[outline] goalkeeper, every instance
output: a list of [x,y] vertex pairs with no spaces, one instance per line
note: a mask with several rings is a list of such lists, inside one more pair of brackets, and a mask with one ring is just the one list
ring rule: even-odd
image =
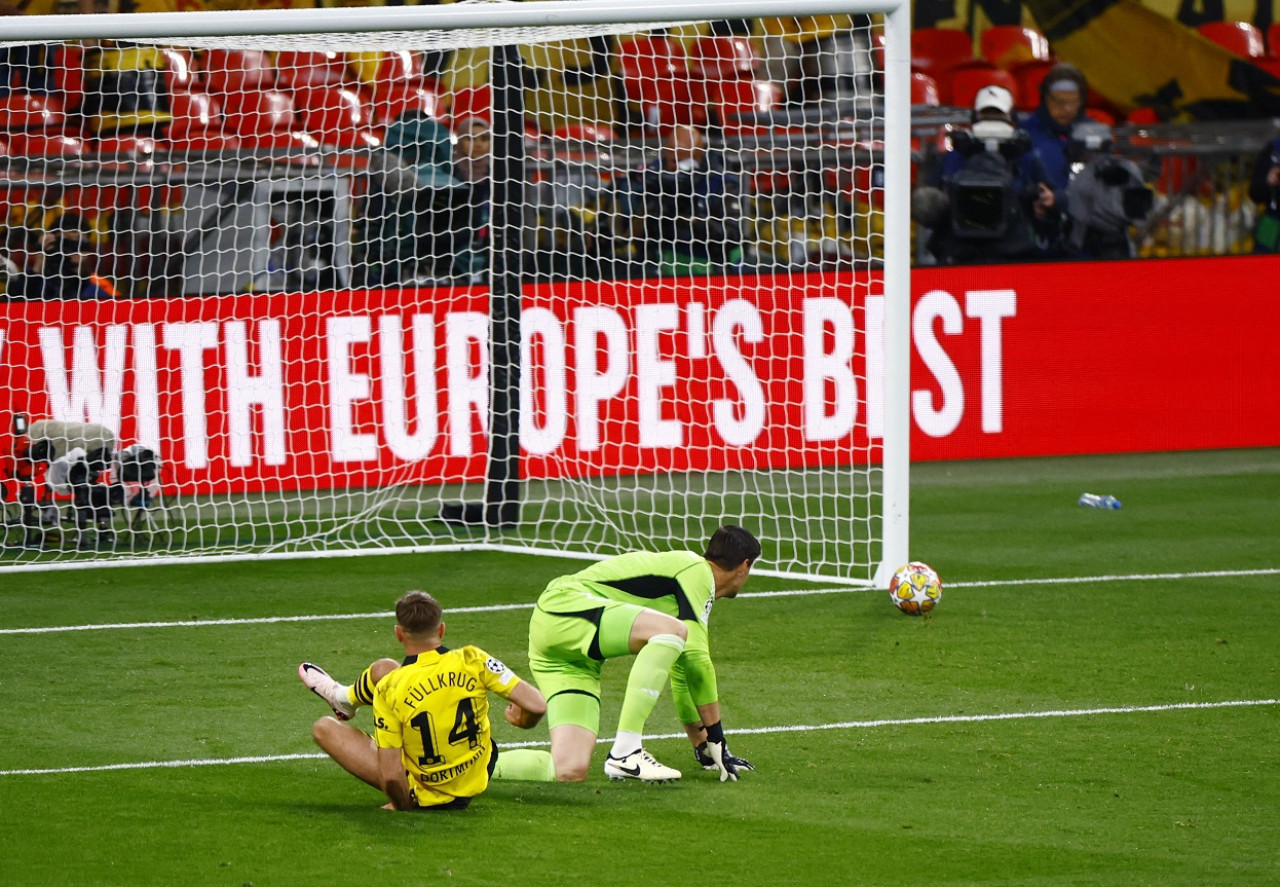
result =
[[634,654],[614,744],[603,768],[609,778],[661,782],[679,779],[681,773],[656,761],[641,745],[642,730],[670,674],[676,710],[695,747],[696,758],[705,768],[719,770],[721,781],[737,779],[738,769],[753,769],[749,763],[728,753],[721,722],[715,670],[709,653],[708,622],[714,600],[737,596],[762,548],[756,538],[744,528],[728,525],[717,529],[702,556],[689,550],[660,553],[635,552],[613,557],[573,574],[554,579],[540,595],[530,624],[529,667],[546,700],[552,752],[518,749],[504,754],[495,777],[579,781],[586,778],[599,729],[601,672],[605,660]]

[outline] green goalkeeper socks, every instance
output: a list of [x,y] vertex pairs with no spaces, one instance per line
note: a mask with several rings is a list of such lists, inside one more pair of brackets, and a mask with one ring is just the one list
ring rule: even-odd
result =
[[618,733],[642,733],[645,724],[661,693],[673,665],[684,649],[684,639],[672,634],[659,634],[652,637],[637,654],[630,673],[618,725]]
[[493,779],[535,781],[555,781],[555,770],[551,754],[542,750],[518,748],[500,751],[493,775]]

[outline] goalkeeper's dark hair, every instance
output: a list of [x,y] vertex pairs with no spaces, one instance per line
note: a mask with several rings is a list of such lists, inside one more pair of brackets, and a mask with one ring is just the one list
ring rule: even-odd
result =
[[762,549],[760,544],[754,535],[744,528],[734,525],[725,525],[717,529],[711,538],[703,557],[727,570],[735,569],[745,561],[753,562],[760,557]]
[[442,618],[442,607],[429,593],[414,590],[405,594],[397,601],[395,610],[397,621],[407,634],[414,636],[425,636],[434,633],[439,626]]

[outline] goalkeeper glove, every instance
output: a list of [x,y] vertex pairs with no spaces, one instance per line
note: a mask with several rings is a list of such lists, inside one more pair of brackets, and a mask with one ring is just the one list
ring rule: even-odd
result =
[[[719,768],[708,752],[708,744],[704,742],[694,749],[696,762],[705,770],[718,770]],[[738,771],[750,770],[754,771],[755,767],[746,759],[727,752],[728,757]]]
[[755,769],[744,759],[738,758],[729,752],[721,723],[706,726],[707,740],[695,749],[695,754],[701,764],[707,769],[717,769],[720,773],[720,781],[738,780],[738,769]]

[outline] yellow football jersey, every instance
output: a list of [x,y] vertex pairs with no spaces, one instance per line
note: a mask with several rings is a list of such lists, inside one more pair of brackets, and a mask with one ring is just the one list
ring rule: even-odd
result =
[[429,807],[480,794],[487,788],[493,747],[490,735],[488,692],[507,697],[521,680],[501,662],[474,646],[465,646],[455,650],[444,648],[410,657],[377,684],[374,695],[375,741],[378,748],[399,748],[411,792],[419,807]]

